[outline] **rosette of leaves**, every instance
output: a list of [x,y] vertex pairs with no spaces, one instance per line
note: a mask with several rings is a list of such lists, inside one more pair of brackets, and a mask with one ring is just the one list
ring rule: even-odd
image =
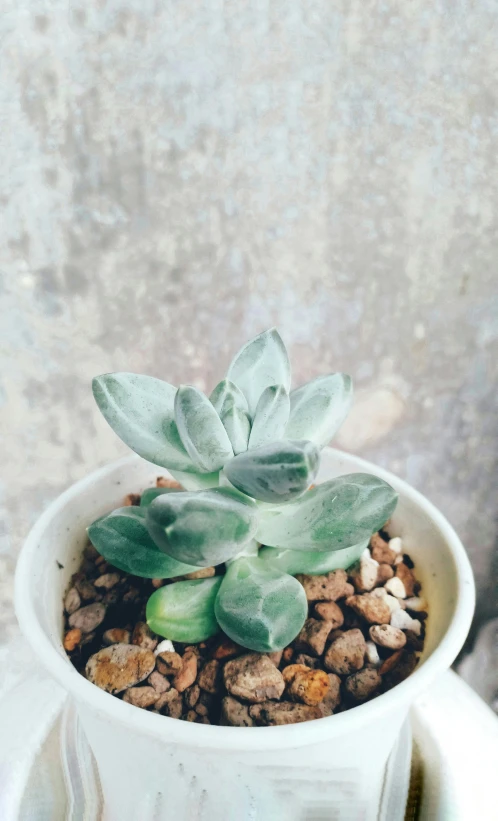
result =
[[[320,452],[343,423],[352,401],[351,377],[341,373],[325,375],[290,392],[290,366],[285,346],[275,328],[248,342],[234,358],[225,377],[208,396],[193,386],[175,387],[156,378],[128,373],[105,374],[93,380],[94,398],[107,421],[122,440],[143,458],[169,470],[186,490],[148,489],[142,495],[140,507],[120,508],[94,522],[89,529],[90,540],[108,562],[127,572],[145,577],[173,580],[152,594],[147,607],[147,621],[156,632],[175,641],[200,642],[221,629],[234,640],[253,651],[268,652],[283,648],[298,634],[307,616],[305,591],[294,576],[299,573],[317,574],[353,564],[364,550],[372,533],[384,525],[396,506],[396,493],[387,483],[372,474],[350,474],[313,486],[319,468]],[[216,577],[186,581],[177,579],[211,565],[218,568]]]

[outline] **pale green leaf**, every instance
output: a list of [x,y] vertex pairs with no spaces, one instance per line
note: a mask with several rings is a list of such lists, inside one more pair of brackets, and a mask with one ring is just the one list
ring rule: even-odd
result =
[[317,552],[294,550],[283,548],[264,547],[259,550],[259,556],[260,560],[280,570],[293,575],[299,574],[316,575],[325,574],[340,568],[347,569],[357,561],[368,546],[370,540],[366,539],[358,545],[343,549],[329,552]]
[[225,411],[221,418],[222,423],[228,435],[235,455],[246,451],[251,427],[249,416],[245,411],[234,405]]
[[286,501],[305,492],[315,477],[319,466],[319,451],[313,443],[304,441],[284,441],[268,444],[236,456],[225,465],[224,473],[231,484],[247,495],[264,502],[279,502]]
[[333,551],[356,545],[370,536],[384,525],[394,511],[397,501],[397,494],[389,484],[374,475],[355,473],[342,476],[319,485],[295,502],[261,510],[260,523],[257,538],[265,545],[307,551]]
[[233,359],[228,371],[228,378],[240,388],[247,399],[250,417],[253,417],[261,394],[269,385],[283,385],[288,391],[290,387],[290,365],[286,348],[277,330],[273,328],[260,334],[244,345]]
[[148,488],[143,491],[141,495],[140,503],[140,507],[145,507],[149,505],[153,500],[159,496],[169,493],[173,493],[182,492],[182,488],[155,487],[151,488]]
[[204,473],[188,473],[175,470],[169,470],[171,476],[182,485],[183,488],[188,491],[203,490],[218,487],[220,479],[220,472]]
[[174,405],[176,390],[172,385],[153,377],[129,373],[111,373],[95,377],[92,382],[93,394],[101,412],[108,423],[125,444],[145,459],[160,466],[188,472],[195,470],[191,460],[181,441],[174,416]]
[[127,506],[116,510],[92,523],[88,529],[88,536],[93,545],[108,562],[119,569],[136,576],[148,578],[173,578],[197,571],[197,567],[176,561],[158,549],[148,532],[145,521],[145,509],[137,506]]
[[174,406],[176,422],[181,439],[192,461],[201,472],[208,473],[220,470],[226,461],[233,456],[233,450],[227,433],[215,409],[207,397],[199,390],[192,386],[180,386],[176,394]]
[[209,398],[220,418],[230,409],[234,406],[247,413],[248,409],[247,401],[242,391],[238,388],[236,384],[225,378],[213,390]]
[[337,373],[320,377],[292,391],[290,395],[290,416],[285,433],[286,438],[299,439],[309,439],[321,447],[327,444],[334,436],[344,421],[351,407],[353,395],[352,380],[348,375],[341,373]]
[[212,490],[163,495],[157,498],[147,508],[147,528],[152,538],[159,548],[174,559],[201,567],[216,565],[234,557],[253,536],[257,528],[257,518],[258,510],[255,503],[235,490],[227,488],[217,488]]
[[153,632],[165,638],[175,641],[190,644],[198,643],[206,640],[216,634],[219,630],[214,611],[215,600],[221,584],[222,576],[212,578],[177,582],[163,586],[153,593],[149,599],[146,608],[146,617],[147,623]]
[[[251,429],[248,446],[250,450],[283,438],[289,417],[290,405],[288,390],[280,385],[273,385],[266,388],[261,395],[256,410]],[[303,439],[308,437],[286,437],[290,438]]]
[[231,639],[244,647],[259,652],[272,652],[282,649],[290,643],[300,631],[306,619],[308,611],[307,599],[303,587],[296,579],[262,562],[257,558],[240,558],[230,564],[224,577],[215,604],[215,614],[220,627]]

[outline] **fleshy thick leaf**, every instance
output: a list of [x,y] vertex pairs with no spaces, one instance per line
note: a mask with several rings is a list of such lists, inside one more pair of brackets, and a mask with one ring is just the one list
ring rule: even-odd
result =
[[181,488],[154,487],[145,489],[141,495],[140,503],[140,507],[145,507],[149,505],[153,500],[159,496],[170,493],[182,492]]
[[242,410],[238,407],[232,406],[222,415],[221,420],[229,438],[235,455],[246,451],[248,446],[248,441],[251,429],[251,425],[249,417],[246,411]]
[[146,608],[146,620],[151,630],[161,636],[170,640],[187,643],[197,643],[205,640],[216,634],[219,630],[214,611],[215,600],[221,584],[222,576],[205,579],[177,582],[162,587],[155,591],[149,599]]
[[247,413],[248,409],[247,401],[243,393],[237,385],[228,379],[223,379],[213,390],[209,398],[220,418],[230,409],[234,406]]
[[124,443],[146,460],[161,466],[188,472],[196,470],[180,438],[174,416],[174,405],[176,390],[173,386],[161,380],[148,376],[129,373],[111,373],[95,377],[92,382],[93,394],[99,408],[107,422]]
[[235,490],[227,488],[218,488],[213,490],[163,495],[154,500],[146,509],[146,522],[149,533],[160,550],[178,561],[194,564],[198,567],[217,565],[237,555],[254,535],[257,528],[257,507],[255,503]]
[[366,539],[358,545],[340,550],[329,552],[315,552],[267,547],[260,548],[259,555],[260,560],[284,572],[294,575],[301,573],[309,575],[318,575],[330,572],[337,569],[347,569],[357,561],[368,546],[370,540]]
[[327,444],[334,436],[344,421],[351,407],[353,395],[352,380],[347,374],[337,373],[318,378],[292,391],[290,395],[290,415],[285,434],[287,438],[311,440],[321,447]]
[[260,523],[257,537],[264,545],[307,551],[329,551],[338,550],[358,544],[384,525],[394,511],[397,501],[397,494],[391,486],[381,479],[371,474],[354,473],[342,476],[319,485],[294,503],[261,510]]
[[205,490],[219,486],[220,478],[220,472],[204,473],[188,473],[170,469],[170,473],[173,478],[181,484],[184,489],[188,491]]
[[227,433],[215,409],[207,397],[199,390],[192,386],[180,386],[177,392],[174,405],[175,419],[181,439],[192,461],[201,472],[208,473],[220,470],[226,461],[233,456],[233,450]]
[[94,522],[88,529],[88,535],[93,545],[108,562],[119,569],[136,576],[147,578],[173,578],[197,571],[196,567],[176,561],[158,549],[148,532],[145,521],[145,509],[137,506],[131,506],[118,509]]
[[226,464],[224,472],[231,484],[247,495],[264,502],[276,503],[286,501],[305,492],[315,477],[319,466],[319,450],[313,443],[305,441],[291,441],[286,440],[266,445],[239,455]]
[[293,577],[270,566],[256,558],[239,558],[230,565],[222,582],[215,604],[215,614],[220,627],[231,639],[245,647],[258,652],[272,652],[282,649],[290,643],[300,631],[306,619],[308,610],[306,596],[302,587]]
[[[289,394],[285,387],[278,385],[273,385],[266,388],[259,399],[252,425],[249,440],[248,448],[253,449],[272,442],[282,439],[289,418],[290,406]],[[294,437],[299,440],[306,437]]]
[[260,334],[244,345],[234,358],[229,368],[227,377],[241,389],[247,400],[250,417],[254,416],[259,399],[266,387],[273,385],[283,385],[288,392],[290,388],[290,365],[288,355],[284,344],[277,330],[273,328]]

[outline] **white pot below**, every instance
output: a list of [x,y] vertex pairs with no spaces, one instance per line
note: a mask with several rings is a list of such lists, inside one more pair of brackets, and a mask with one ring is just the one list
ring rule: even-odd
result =
[[319,482],[350,472],[371,472],[391,483],[401,496],[391,523],[391,535],[400,535],[416,566],[430,609],[424,654],[414,674],[391,691],[346,713],[294,726],[263,728],[214,727],[187,723],[140,710],[96,688],[77,673],[64,652],[62,600],[87,540],[85,529],[97,517],[122,504],[123,496],[154,484],[156,476],[166,472],[132,455],[105,467],[70,488],[49,507],[32,530],[21,553],[16,574],[16,611],[22,630],[41,661],[72,697],[98,763],[106,807],[105,821],[139,821],[150,816],[155,821],[315,821],[327,819],[373,821],[377,816],[385,765],[413,699],[453,662],[468,632],[474,605],[474,585],[470,565],[460,540],[443,516],[422,496],[398,478],[358,458],[328,448],[323,451]]

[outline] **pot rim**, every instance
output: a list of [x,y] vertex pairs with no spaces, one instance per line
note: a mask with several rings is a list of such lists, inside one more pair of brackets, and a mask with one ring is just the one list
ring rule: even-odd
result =
[[72,498],[114,469],[123,468],[140,458],[134,453],[103,466],[72,485],[52,502],[33,526],[20,553],[15,574],[15,610],[22,632],[41,663],[71,695],[93,711],[97,711],[133,731],[143,733],[186,746],[202,748],[219,748],[252,751],[304,746],[357,731],[372,718],[394,711],[403,704],[410,703],[440,673],[449,667],[461,648],[470,627],[475,603],[475,590],[472,570],[465,550],[454,529],[434,505],[402,479],[357,456],[332,448],[324,448],[331,454],[354,461],[356,469],[373,473],[393,485],[398,492],[409,498],[421,508],[439,530],[448,545],[454,561],[457,583],[457,598],[453,618],[441,641],[431,654],[409,677],[389,691],[368,702],[343,713],[299,724],[274,727],[240,728],[188,723],[138,709],[112,696],[88,681],[59,653],[39,623],[29,581],[31,565],[37,561],[37,546],[46,526]]

